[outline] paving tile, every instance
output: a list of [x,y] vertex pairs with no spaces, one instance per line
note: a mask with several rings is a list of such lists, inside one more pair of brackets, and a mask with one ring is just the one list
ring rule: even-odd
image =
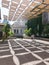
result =
[[15,41],[11,40],[10,41],[11,45],[13,46],[17,46],[18,45]]
[[17,41],[21,44],[23,45],[27,45],[29,44],[22,41]]
[[49,63],[49,60],[47,60],[45,61]]
[[45,46],[49,46],[49,44],[44,44]]
[[38,43],[33,44],[38,47],[40,46],[44,46],[44,44]]
[[42,63],[36,64],[37,65],[47,65],[43,62],[40,62]]
[[[47,45],[42,43],[33,43],[33,42],[28,42],[28,43],[25,43],[26,41],[23,42],[23,41],[18,40],[18,41],[20,44],[23,45],[25,48],[29,49],[31,52],[35,51],[36,53],[35,54],[37,54],[39,57],[41,57],[42,59],[46,59],[49,58],[49,53],[47,53],[46,51],[42,51],[41,49],[38,49],[37,47],[44,49],[45,50],[49,49],[48,47],[46,47]],[[20,65],[28,62],[31,62],[32,61],[40,60],[31,54],[30,52],[29,54],[24,54],[24,55],[16,55],[18,58],[20,62]],[[12,46],[17,46],[17,47],[12,47],[13,49],[16,49],[16,50],[14,50],[15,51],[15,54],[25,53],[25,52],[29,52],[24,49],[19,49],[19,48],[23,48],[21,46],[17,46],[17,45],[20,45],[16,43],[15,41],[12,40],[10,42]],[[47,65],[43,62],[38,63],[37,65]],[[34,45],[35,47],[33,47],[31,45]],[[28,45],[30,43],[31,45]],[[32,48],[29,48],[29,47],[32,47]],[[38,51],[41,51],[41,52],[38,52]],[[46,61],[46,62],[49,62],[49,61]],[[17,50],[16,48],[18,48]],[[45,47],[44,46],[45,46]],[[36,52],[37,51],[37,52]]]
[[23,48],[20,46],[16,46],[18,47],[11,47],[14,49],[19,48]]
[[39,60],[39,59],[35,57],[30,53],[29,54],[21,55],[17,55],[18,59],[19,59],[20,63],[21,64],[33,61]]
[[2,51],[4,52],[0,52],[0,56],[9,55],[11,55],[10,51]]
[[49,58],[49,53],[48,53],[44,51],[42,52],[35,53],[37,54],[37,55],[44,59]]
[[33,47],[30,45],[26,45],[28,46],[23,46],[26,47]]
[[23,53],[28,52],[24,49],[19,49],[21,50],[14,50],[16,55],[18,53]]
[[40,47],[45,50],[49,50],[49,48],[47,47]]
[[36,43],[34,42],[25,41],[29,43],[28,44],[34,45]]
[[1,42],[0,40],[0,44],[8,44],[8,41]]
[[28,44],[23,42],[24,43],[20,42],[22,43],[18,42],[21,44],[25,46],[25,45],[29,45]]
[[0,44],[0,47],[8,46],[8,44]]
[[22,44],[24,46],[29,44]]
[[12,56],[11,57],[1,58],[0,59],[0,65],[15,65],[13,61]]
[[1,42],[0,40],[0,47],[4,46],[8,46],[8,41]]
[[27,48],[31,51],[40,51],[40,49],[36,48]]
[[29,44],[33,44],[35,43],[27,42]]
[[10,48],[8,47],[2,47],[4,48],[0,48],[0,50],[6,50]]
[[42,45],[34,45],[38,47],[40,46],[44,46]]

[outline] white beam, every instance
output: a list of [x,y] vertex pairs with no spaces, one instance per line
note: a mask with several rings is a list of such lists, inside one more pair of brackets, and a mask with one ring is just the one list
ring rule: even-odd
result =
[[[10,9],[12,1],[13,0],[10,0],[9,7],[9,12],[10,14]],[[8,18],[9,20],[9,15]]]
[[18,13],[21,13],[19,10]]
[[18,4],[20,3],[13,1],[12,0],[13,3]]
[[21,16],[27,9],[32,3],[33,2],[35,1],[33,0],[34,1],[30,1],[30,3],[28,5],[19,16],[17,19],[18,20]]
[[11,11],[16,11],[13,9],[11,9]]
[[[21,16],[27,9],[32,3],[36,1],[36,0],[34,0],[30,1],[30,3],[28,5],[19,16],[17,19],[18,20]],[[39,6],[42,2],[39,3],[38,1],[38,3]],[[38,5],[34,6],[33,8],[37,6]],[[36,2],[36,3],[37,3],[37,2]]]
[[42,2],[34,1],[35,3],[40,4]]
[[25,10],[23,8],[19,8],[21,10]]
[[2,5],[8,6],[8,4],[2,3]]
[[20,0],[20,2],[16,9],[16,10],[11,20],[11,22],[14,18],[16,13],[23,1],[24,0]]
[[25,6],[27,5],[23,4],[21,5]]
[[16,6],[11,6],[12,8],[16,8]]

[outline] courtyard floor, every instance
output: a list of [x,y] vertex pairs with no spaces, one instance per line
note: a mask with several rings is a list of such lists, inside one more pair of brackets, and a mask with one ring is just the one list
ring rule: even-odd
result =
[[26,39],[11,39],[2,43],[0,43],[0,65],[49,65],[49,42],[40,40],[36,40]]

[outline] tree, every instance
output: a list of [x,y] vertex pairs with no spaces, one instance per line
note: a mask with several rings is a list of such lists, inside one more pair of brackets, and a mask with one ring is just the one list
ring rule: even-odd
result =
[[43,33],[45,36],[45,33],[48,37],[49,35],[49,24],[45,24],[44,27]]
[[32,31],[30,27],[29,29],[27,29],[24,31],[27,36],[31,36],[31,31]]
[[43,30],[42,23],[42,14],[40,14],[39,17],[33,18],[29,20],[28,21],[26,24],[27,25],[27,29],[31,28],[31,36],[32,34],[37,35],[37,32],[40,37],[41,35]]
[[3,41],[8,38],[8,35],[9,37],[12,33],[10,25],[8,23],[4,25],[3,32],[4,33],[3,36]]

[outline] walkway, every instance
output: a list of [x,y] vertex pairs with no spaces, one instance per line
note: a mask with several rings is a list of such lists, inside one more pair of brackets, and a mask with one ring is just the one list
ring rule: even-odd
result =
[[31,41],[33,40],[19,39],[10,39],[10,41],[9,39],[7,43],[7,41],[2,44],[0,44],[0,65],[49,65],[49,46],[48,42],[46,42],[39,40]]

